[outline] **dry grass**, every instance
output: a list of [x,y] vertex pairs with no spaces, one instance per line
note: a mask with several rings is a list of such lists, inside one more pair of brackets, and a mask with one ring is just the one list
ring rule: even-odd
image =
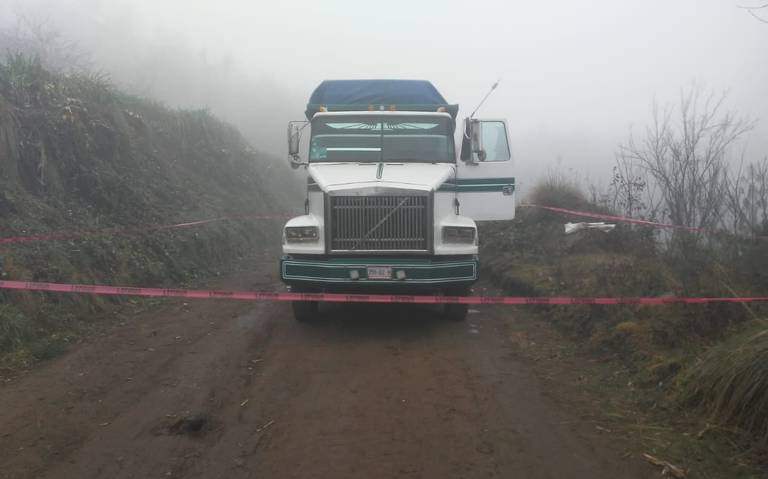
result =
[[714,347],[702,356],[698,362],[689,369],[682,382],[681,403],[685,406],[698,408],[711,418],[715,423],[736,425],[755,436],[762,448],[768,445],[768,330],[761,320],[757,325]]

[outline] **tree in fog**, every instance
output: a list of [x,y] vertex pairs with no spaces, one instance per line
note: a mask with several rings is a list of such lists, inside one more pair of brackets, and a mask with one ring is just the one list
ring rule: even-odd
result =
[[627,143],[621,146],[620,153],[624,161],[630,161],[648,175],[658,189],[663,205],[663,216],[674,225],[702,228],[714,228],[720,222],[724,209],[724,197],[727,175],[729,149],[755,124],[724,109],[725,94],[704,93],[698,86],[694,86],[682,93],[676,109],[669,106],[662,109],[654,104],[651,123],[640,136],[631,135]]
[[622,151],[617,155],[607,192],[603,194],[604,199],[603,204],[613,211],[618,212],[626,216],[654,220],[658,219],[660,204],[658,192],[655,184],[652,180],[648,171],[639,165],[637,161],[626,152]]
[[725,192],[724,199],[728,213],[724,225],[733,232],[749,235],[768,235],[768,156],[759,161],[746,164],[742,161],[740,167],[727,175],[725,185]]
[[38,58],[47,69],[58,72],[80,72],[87,71],[90,67],[90,59],[88,54],[76,44],[65,39],[57,29],[53,27],[49,21],[22,13],[17,13],[15,23],[11,26],[0,30],[0,52],[4,54],[20,54],[32,58]]

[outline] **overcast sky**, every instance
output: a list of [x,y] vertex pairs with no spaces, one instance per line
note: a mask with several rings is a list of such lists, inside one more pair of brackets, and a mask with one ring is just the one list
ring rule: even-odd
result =
[[44,15],[93,54],[96,64],[113,73],[116,81],[177,106],[206,106],[238,125],[259,147],[284,155],[284,121],[300,117],[311,90],[324,78],[419,78],[431,80],[450,102],[460,103],[466,115],[498,78],[501,84],[479,115],[508,118],[520,182],[524,184],[561,158],[561,167],[599,178],[608,176],[618,144],[626,140],[630,127],[641,128],[648,122],[653,99],[662,103],[678,101],[680,90],[696,82],[716,91],[729,91],[729,108],[760,122],[746,142],[747,153],[754,158],[768,154],[768,25],[753,18],[733,0],[650,0],[627,2],[612,0],[534,2],[475,0],[466,2],[398,0],[382,2],[331,0],[269,2],[225,0],[0,0],[0,12],[7,20],[15,9]]

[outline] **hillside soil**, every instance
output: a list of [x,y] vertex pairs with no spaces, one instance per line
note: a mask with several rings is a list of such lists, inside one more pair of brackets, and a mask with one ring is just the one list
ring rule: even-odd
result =
[[[657,478],[660,470],[644,462],[632,440],[601,423],[602,410],[577,383],[583,366],[554,352],[557,346],[539,346],[519,329],[531,313],[524,308],[486,306],[472,311],[466,323],[448,323],[434,308],[409,306],[329,305],[325,310],[326,320],[314,326],[294,322],[288,304],[166,300],[143,313],[122,313],[103,320],[103,330],[66,354],[30,371],[5,375],[0,390],[0,478],[265,477],[410,477]],[[279,289],[274,264],[264,263],[245,273],[234,274],[209,286],[224,288]]]

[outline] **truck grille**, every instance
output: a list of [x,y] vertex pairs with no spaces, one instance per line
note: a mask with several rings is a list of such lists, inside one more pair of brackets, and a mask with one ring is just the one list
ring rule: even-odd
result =
[[330,201],[330,251],[379,251],[384,250],[427,251],[429,246],[429,233],[428,196],[331,196]]

